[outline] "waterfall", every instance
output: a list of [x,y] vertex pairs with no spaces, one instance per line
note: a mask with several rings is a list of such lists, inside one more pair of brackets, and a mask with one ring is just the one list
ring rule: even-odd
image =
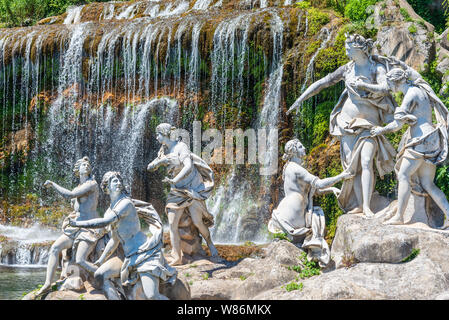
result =
[[71,24],[76,24],[80,22],[81,18],[81,13],[84,7],[83,5],[79,6],[71,6],[67,8],[67,16],[64,21],[64,24],[68,25]]
[[48,260],[48,254],[51,243],[59,237],[59,233],[41,226],[35,225],[30,228],[23,228],[12,226],[0,225],[0,236],[4,237],[8,240],[0,242],[0,264],[31,267],[30,266],[40,267],[45,266]]
[[301,88],[301,92],[303,92],[304,91],[309,79],[313,73],[313,68],[315,60],[318,54],[324,49],[331,38],[331,33],[327,28],[323,28],[320,33],[320,38],[324,38],[324,34],[327,37],[323,39],[321,44],[319,48],[314,54],[310,60],[310,61],[306,69],[306,77],[304,82]]
[[[291,49],[292,41],[284,41],[284,26],[281,18],[286,21],[299,11],[289,6],[292,1],[243,0],[232,3],[219,0],[168,0],[94,3],[69,7],[65,15],[53,24],[0,30],[0,100],[5,107],[0,110],[1,120],[0,161],[2,178],[1,192],[13,194],[16,188],[24,193],[33,192],[44,198],[54,196],[41,191],[43,181],[50,179],[68,188],[77,183],[72,173],[74,162],[84,156],[90,157],[97,180],[108,170],[121,171],[135,195],[149,201],[152,184],[145,172],[146,165],[157,153],[159,146],[154,140],[154,126],[163,121],[190,130],[194,119],[202,120],[205,127],[224,129],[232,127],[276,129],[279,125],[284,61],[283,54]],[[264,239],[260,217],[268,213],[270,178],[258,177],[255,169],[231,164],[220,177],[223,181],[207,204],[216,218],[213,236],[217,242],[238,242],[248,239]],[[312,74],[316,52],[307,68],[306,83]],[[20,247],[20,262],[28,259],[24,247]],[[331,37],[328,31],[319,50],[324,47]],[[300,27],[301,16],[293,28]],[[309,20],[305,16],[306,34]],[[271,151],[276,145],[268,145]]]

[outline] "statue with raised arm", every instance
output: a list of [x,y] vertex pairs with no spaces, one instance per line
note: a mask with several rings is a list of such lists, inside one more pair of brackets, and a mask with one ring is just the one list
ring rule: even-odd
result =
[[[393,92],[402,92],[404,95],[402,105],[394,111],[394,121],[383,127],[375,127],[371,129],[372,136],[376,136],[386,133],[400,130],[406,124],[410,125],[400,141],[395,169],[398,180],[398,201],[394,216],[384,223],[389,224],[404,224],[404,214],[413,188],[424,190],[443,212],[446,217],[442,229],[449,227],[449,203],[444,194],[434,183],[436,165],[440,164],[447,158],[448,152],[449,113],[445,105],[436,95],[428,83],[409,67],[401,65],[402,68],[394,68],[386,74],[389,86]],[[433,116],[433,112],[436,119],[436,124],[433,123]]]
[[[162,253],[163,241],[162,242],[163,232],[162,224],[155,210],[147,210],[148,216],[146,220],[150,225],[152,236],[148,237],[142,232],[138,213],[132,199],[128,197],[124,190],[122,176],[117,172],[107,172],[103,177],[101,185],[102,190],[110,196],[111,203],[103,218],[99,218],[85,221],[69,220],[70,225],[74,227],[91,228],[101,228],[110,226],[111,237],[97,263],[101,266],[95,274],[96,279],[103,278],[103,289],[108,299],[119,299],[118,295],[114,290],[111,279],[120,276],[121,284],[129,289],[128,297],[132,300],[139,299],[164,300],[168,298],[159,292],[160,281],[175,284],[177,273],[176,269],[168,265]],[[120,243],[123,247],[124,257],[123,263],[118,257],[105,261],[116,249]]]
[[173,259],[170,263],[172,265],[178,265],[183,264],[183,252],[181,246],[180,234],[178,229],[181,217],[186,214],[190,216],[193,223],[206,242],[213,257],[218,256],[218,252],[213,243],[208,228],[213,225],[213,217],[208,211],[204,201],[209,197],[214,185],[213,172],[206,162],[190,151],[188,147],[184,142],[176,140],[171,140],[170,136],[172,131],[177,129],[171,125],[166,123],[162,123],[156,127],[156,138],[162,145],[157,158],[148,165],[147,170],[152,171],[156,170],[161,166],[167,166],[169,174],[171,178],[166,177],[163,181],[171,184],[171,189],[167,198],[166,211],[169,221],[171,245],[172,247],[171,255]]
[[80,184],[71,191],[51,181],[47,180],[43,185],[47,188],[52,187],[61,195],[72,200],[72,206],[74,210],[64,221],[62,227],[63,233],[53,244],[50,250],[47,268],[46,281],[37,294],[45,292],[49,289],[55,274],[60,253],[66,249],[72,248],[72,255],[75,259],[76,264],[93,276],[98,267],[88,261],[88,257],[95,248],[96,243],[104,234],[104,229],[92,230],[70,226],[68,222],[70,218],[80,221],[89,220],[98,217],[97,208],[99,192],[98,185],[92,174],[92,168],[90,163],[88,157],[84,157],[76,162],[73,172],[80,180]]
[[276,209],[272,211],[272,216],[268,224],[268,230],[273,233],[285,232],[290,239],[294,242],[302,242],[302,248],[307,249],[309,259],[318,260],[321,266],[327,265],[330,261],[330,251],[327,243],[324,238],[325,232],[325,219],[323,211],[320,207],[313,206],[313,196],[316,194],[323,194],[332,192],[336,195],[340,194],[340,190],[331,186],[344,179],[352,178],[352,172],[346,171],[334,177],[321,179],[309,173],[302,165],[305,154],[305,149],[298,139],[294,139],[287,142],[285,146],[285,152],[283,159],[287,161],[283,169],[284,190],[285,196],[281,201]]
[[346,53],[351,61],[337,70],[314,83],[298,98],[288,111],[288,113],[299,108],[302,102],[317,94],[322,90],[343,80],[345,84],[345,89],[330,116],[330,134],[339,138],[341,159],[342,165],[344,170],[350,169],[355,174],[353,178],[344,181],[338,200],[341,207],[347,213],[363,213],[367,217],[372,217],[371,200],[375,184],[375,177],[373,167],[375,162],[378,173],[381,177],[393,170],[396,152],[388,140],[382,134],[372,138],[369,129],[391,121],[395,103],[390,93],[386,80],[386,70],[385,61],[371,54],[373,43],[371,39],[366,39],[359,35],[347,35],[346,46]]

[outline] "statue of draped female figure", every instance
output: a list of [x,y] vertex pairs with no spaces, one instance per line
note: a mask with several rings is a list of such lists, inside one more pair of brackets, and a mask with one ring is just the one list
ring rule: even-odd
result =
[[[389,90],[386,80],[386,71],[385,61],[372,54],[373,41],[357,35],[347,35],[346,44],[346,54],[352,60],[339,68],[334,72],[315,82],[296,100],[287,113],[299,108],[302,102],[317,94],[322,90],[336,84],[340,81],[345,81],[345,89],[330,116],[330,134],[339,138],[340,146],[341,162],[344,170],[350,169],[354,173],[354,177],[343,182],[341,192],[338,198],[339,204],[346,213],[363,213],[367,217],[373,217],[371,206],[371,200],[375,185],[374,162],[378,173],[381,177],[393,171],[396,152],[392,145],[383,135],[371,136],[370,129],[391,121],[396,104]],[[365,87],[358,86],[362,82]]]

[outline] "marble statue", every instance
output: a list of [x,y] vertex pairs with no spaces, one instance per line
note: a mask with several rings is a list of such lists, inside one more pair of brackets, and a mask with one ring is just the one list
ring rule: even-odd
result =
[[391,121],[396,104],[389,91],[386,78],[386,67],[384,61],[371,54],[373,43],[371,39],[366,39],[359,35],[347,35],[346,44],[346,53],[351,61],[330,74],[312,84],[295,102],[288,111],[288,113],[299,108],[302,102],[317,94],[322,90],[337,83],[342,80],[345,82],[345,89],[330,116],[330,134],[339,138],[340,144],[341,161],[344,170],[351,169],[355,174],[353,178],[344,181],[338,200],[341,207],[347,213],[363,213],[367,217],[372,217],[371,200],[375,184],[375,177],[373,167],[375,162],[378,174],[382,177],[394,169],[394,159],[396,152],[390,143],[383,135],[371,136],[370,129]]
[[[176,280],[177,273],[176,269],[168,265],[162,253],[163,241],[163,230],[161,221],[156,211],[150,205],[150,210],[146,210],[146,220],[150,225],[151,237],[147,237],[141,230],[140,220],[135,205],[125,192],[121,175],[117,172],[107,172],[103,177],[101,185],[102,190],[110,196],[111,203],[103,218],[92,219],[85,221],[70,219],[69,224],[74,227],[91,228],[98,228],[109,227],[111,236],[101,256],[95,263],[101,265],[95,274],[95,280],[102,280],[104,293],[109,300],[119,299],[119,295],[115,290],[111,280],[120,276],[121,284],[129,289],[128,298],[132,300],[139,299],[165,300],[168,298],[159,292],[160,281],[168,282],[174,284]],[[123,245],[124,257],[123,261],[117,257],[107,260],[110,255],[115,251],[119,244]]]
[[352,172],[347,170],[336,176],[324,179],[321,179],[308,172],[302,165],[305,154],[305,149],[298,139],[294,139],[287,142],[285,146],[285,152],[283,159],[287,161],[283,170],[284,190],[285,196],[274,211],[268,225],[268,230],[273,233],[284,232],[295,242],[303,240],[302,247],[308,251],[309,259],[315,259],[319,261],[320,265],[327,265],[330,260],[330,251],[327,243],[324,238],[325,226],[325,219],[323,211],[320,207],[313,206],[313,196],[316,194],[323,194],[331,192],[338,196],[340,190],[331,186],[344,179],[348,179],[353,176]]
[[179,140],[171,140],[170,136],[175,127],[166,123],[162,123],[156,127],[156,138],[162,145],[157,157],[148,165],[147,170],[152,171],[156,170],[161,166],[166,166],[170,177],[167,177],[162,181],[170,183],[171,189],[167,198],[166,211],[169,221],[172,259],[170,265],[178,265],[183,264],[183,251],[181,245],[180,233],[178,229],[181,217],[186,214],[190,216],[193,223],[206,242],[210,251],[212,257],[217,257],[218,253],[212,241],[208,227],[213,226],[213,217],[208,211],[204,201],[209,197],[214,185],[213,172],[206,162],[190,151],[187,145],[183,142]]
[[[426,192],[443,212],[446,217],[442,229],[449,227],[449,203],[444,194],[434,183],[436,165],[440,164],[447,158],[448,152],[449,113],[445,105],[436,95],[428,83],[418,75],[416,71],[402,64],[388,72],[386,76],[389,87],[394,92],[402,92],[404,95],[402,105],[394,111],[394,121],[383,127],[375,127],[371,129],[372,136],[376,136],[400,130],[405,124],[409,125],[400,142],[395,169],[398,180],[398,201],[394,216],[384,223],[389,224],[404,224],[404,213],[407,207],[412,190],[418,187]],[[434,113],[437,123],[433,125],[432,113]]]
[[61,195],[67,198],[71,198],[71,203],[74,210],[64,221],[62,227],[63,234],[54,242],[50,249],[45,283],[37,294],[43,293],[49,289],[53,280],[58,263],[59,256],[63,250],[72,248],[72,257],[74,257],[77,265],[81,267],[91,275],[93,276],[98,267],[88,261],[88,257],[95,248],[96,243],[104,234],[104,230],[100,229],[96,230],[91,230],[83,228],[75,227],[69,225],[69,219],[71,218],[77,221],[81,221],[93,219],[98,217],[97,208],[99,192],[98,184],[92,175],[92,168],[90,163],[88,157],[84,157],[76,162],[73,172],[80,180],[80,184],[71,191],[59,185],[52,181],[47,180],[43,185],[47,188],[53,188]]

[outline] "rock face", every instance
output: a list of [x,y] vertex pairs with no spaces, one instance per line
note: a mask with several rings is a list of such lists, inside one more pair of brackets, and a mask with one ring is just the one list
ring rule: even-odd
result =
[[376,46],[380,54],[389,56],[391,55],[395,56],[420,72],[427,63],[427,65],[434,60],[436,50],[434,38],[434,27],[430,24],[426,22],[414,12],[413,8],[404,0],[399,1],[399,6],[391,0],[376,4],[373,16],[374,26],[379,29]]
[[[258,295],[255,299],[437,299],[444,299],[448,296],[449,284],[448,279],[449,262],[449,232],[431,229],[420,223],[404,226],[388,226],[382,224],[383,218],[377,218],[369,220],[357,215],[344,215],[339,218],[336,235],[332,247],[332,255],[338,268],[322,274],[302,281],[304,289],[287,292],[279,287]],[[417,256],[412,259],[413,254]]]
[[[430,228],[421,222],[416,222],[403,226],[382,225],[388,216],[380,213],[373,219],[367,219],[360,215],[344,215],[339,218],[335,237],[331,249],[333,262],[325,269],[321,269],[319,274],[313,273],[305,274],[300,271],[306,269],[303,250],[284,240],[276,241],[263,246],[249,257],[233,262],[227,261],[215,262],[208,259],[197,260],[190,264],[178,266],[178,283],[174,287],[161,285],[160,291],[171,299],[219,300],[250,299],[272,300],[279,299],[449,299],[449,232]],[[84,282],[84,287],[77,291],[71,290],[53,292],[47,295],[46,299],[105,299],[101,292],[95,291],[88,282]]]

